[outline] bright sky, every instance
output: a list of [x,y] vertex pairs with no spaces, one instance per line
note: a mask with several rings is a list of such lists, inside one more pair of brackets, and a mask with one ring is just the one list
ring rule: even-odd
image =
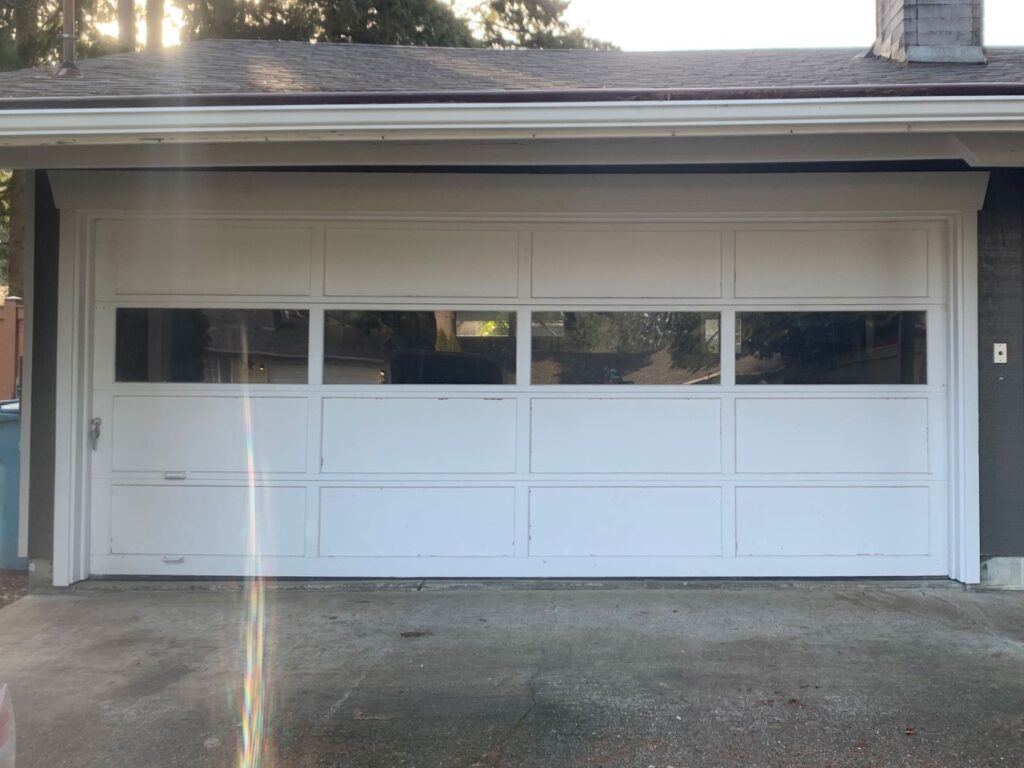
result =
[[[875,0],[572,0],[568,17],[574,24],[584,27],[591,36],[611,41],[625,50],[711,49],[731,48],[868,46],[874,41],[875,29],[874,22]],[[985,0],[986,25],[985,42],[989,45],[1024,45],[1024,0]],[[477,0],[457,0],[457,4],[464,6],[476,4]]]
[[[667,50],[790,47],[869,47],[873,40],[875,0],[572,0],[567,16],[572,23],[585,28],[591,36],[610,41],[625,50]],[[1024,45],[1024,0],[985,0],[985,44],[990,45]],[[180,10],[173,6],[164,28],[165,45],[177,43]],[[456,6],[465,9],[478,4],[481,0],[455,0]],[[109,34],[116,35],[115,22],[104,26]],[[139,40],[145,40],[145,23],[138,30]]]

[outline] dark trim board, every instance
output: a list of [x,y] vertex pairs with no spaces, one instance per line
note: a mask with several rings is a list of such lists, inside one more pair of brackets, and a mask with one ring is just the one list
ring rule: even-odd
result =
[[[979,353],[981,547],[983,556],[1024,557],[1024,388],[1024,170],[1003,170],[993,172],[984,209],[979,213]],[[1008,364],[994,365],[992,344],[1005,341],[1009,345]]]
[[55,443],[58,282],[60,227],[59,213],[55,206],[47,174],[37,170],[35,182],[35,230],[32,373],[29,502],[29,558],[53,560]]

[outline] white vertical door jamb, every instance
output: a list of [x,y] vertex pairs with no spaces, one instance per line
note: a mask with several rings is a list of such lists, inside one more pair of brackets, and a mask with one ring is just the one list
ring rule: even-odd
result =
[[67,586],[88,576],[87,553],[83,539],[84,522],[83,517],[87,504],[82,495],[83,483],[89,483],[83,472],[86,431],[81,422],[89,417],[83,410],[86,394],[81,367],[84,351],[81,346],[87,343],[81,316],[83,306],[80,243],[80,218],[75,211],[62,211],[60,215],[60,251],[59,258],[55,429],[53,586]]
[[958,259],[954,266],[956,313],[956,348],[952,356],[956,389],[954,426],[956,454],[952,457],[956,476],[954,496],[959,513],[953,529],[956,551],[952,553],[953,578],[968,584],[979,583],[981,578],[979,447],[978,294],[978,241],[977,210],[963,211],[957,225],[960,237],[955,240]]
[[31,404],[33,335],[35,238],[35,171],[29,169],[26,173],[25,187],[24,219],[23,282],[24,293],[23,300],[24,323],[23,328],[23,354],[20,405],[19,480],[18,557],[28,558],[30,510],[29,504],[31,440]]

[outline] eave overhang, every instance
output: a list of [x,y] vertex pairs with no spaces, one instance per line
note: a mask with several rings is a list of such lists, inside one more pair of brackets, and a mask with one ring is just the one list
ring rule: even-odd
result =
[[888,98],[835,98],[579,102],[290,104],[280,103],[127,107],[121,106],[12,108],[0,109],[0,146],[93,145],[124,145],[159,142],[188,143],[292,141],[385,141],[579,139],[618,139],[672,137],[940,133],[956,134],[987,133],[1024,133],[1024,95]]

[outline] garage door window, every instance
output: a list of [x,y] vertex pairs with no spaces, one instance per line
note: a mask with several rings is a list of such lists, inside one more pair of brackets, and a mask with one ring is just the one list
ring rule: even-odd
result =
[[720,382],[720,317],[718,313],[673,312],[537,312],[532,315],[532,383],[543,385],[665,385],[716,384]]
[[739,312],[736,321],[736,379],[738,384],[906,385],[927,383],[926,337],[926,313],[922,311],[871,311],[867,312]]
[[422,384],[445,385],[498,385],[515,383],[516,342],[515,335],[516,316],[515,312],[473,311],[439,309],[426,311],[370,311],[330,310],[325,313],[324,357],[324,384]]
[[277,309],[212,309],[118,308],[116,316],[116,381],[122,382],[187,383],[306,384],[308,372],[309,310]]

